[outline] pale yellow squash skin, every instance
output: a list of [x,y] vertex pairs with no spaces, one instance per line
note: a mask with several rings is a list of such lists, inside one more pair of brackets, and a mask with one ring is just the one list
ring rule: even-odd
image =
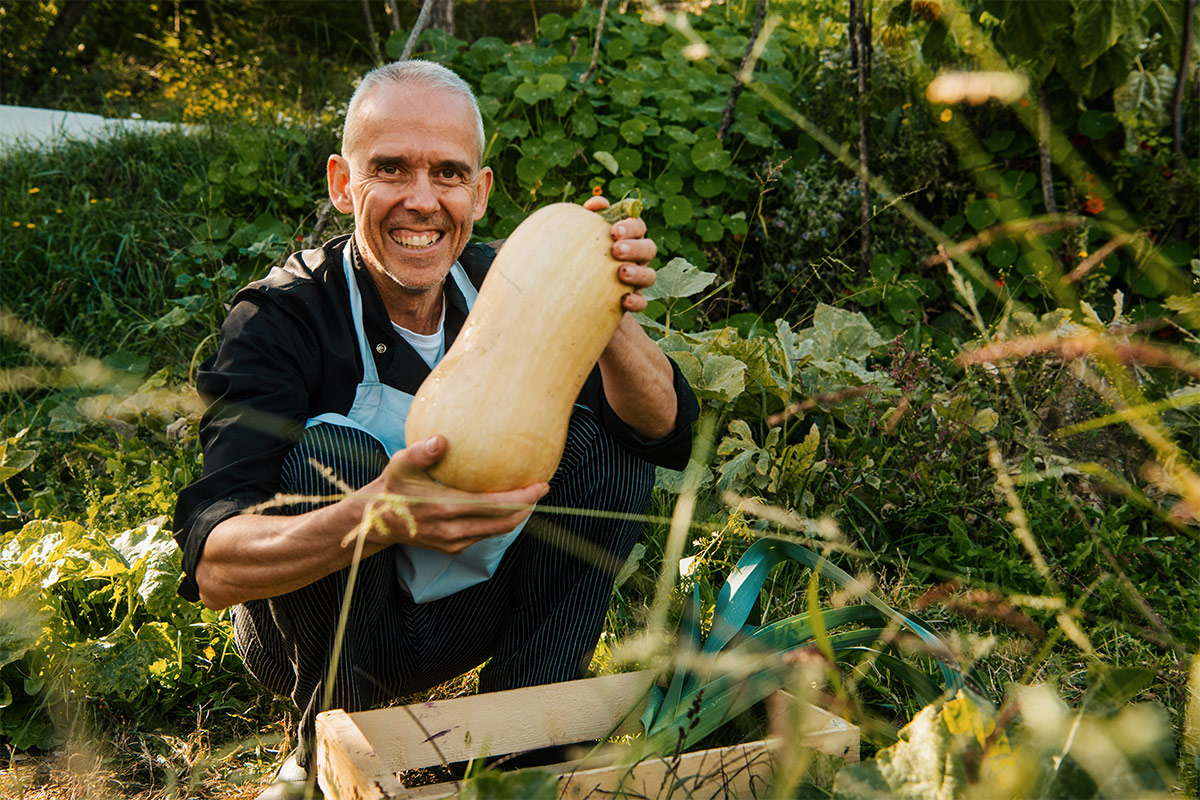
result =
[[471,313],[446,356],[419,388],[407,418],[405,437],[410,444],[439,433],[447,439],[446,456],[427,472],[441,484],[473,492],[503,491],[550,480],[561,458],[573,405],[581,388],[623,318],[621,299],[630,289],[618,280],[619,262],[611,256],[610,222],[576,204],[560,203],[541,208],[521,223],[506,241],[487,274]]

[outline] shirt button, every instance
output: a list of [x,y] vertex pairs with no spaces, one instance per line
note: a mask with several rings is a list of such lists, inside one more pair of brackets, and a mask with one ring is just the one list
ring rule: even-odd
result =
[[376,352],[381,354],[385,353],[387,348],[385,344],[381,343],[378,343],[375,348]]

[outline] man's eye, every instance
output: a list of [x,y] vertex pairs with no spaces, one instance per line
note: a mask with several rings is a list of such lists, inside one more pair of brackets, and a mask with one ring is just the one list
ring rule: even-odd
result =
[[456,180],[461,177],[457,170],[450,168],[445,168],[439,171],[439,176],[444,180]]
[[393,165],[382,165],[379,171],[383,174],[387,175],[392,176],[398,175],[400,171],[399,168]]

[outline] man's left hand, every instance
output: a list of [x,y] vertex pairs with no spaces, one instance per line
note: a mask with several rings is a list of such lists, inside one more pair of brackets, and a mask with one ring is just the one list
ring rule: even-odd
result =
[[[644,220],[637,218],[629,218],[619,221],[612,226],[611,234],[614,241],[612,256],[621,263],[618,269],[618,279],[635,290],[622,296],[622,306],[626,311],[639,312],[645,309],[647,302],[641,291],[655,283],[656,273],[646,265],[657,254],[657,247],[653,240],[646,238],[646,226]],[[588,199],[583,205],[587,210],[599,211],[611,205],[605,197],[597,196]]]

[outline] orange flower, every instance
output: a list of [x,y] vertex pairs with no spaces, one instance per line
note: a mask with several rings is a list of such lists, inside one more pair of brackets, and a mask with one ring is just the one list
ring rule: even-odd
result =
[[603,194],[603,188],[597,185],[593,187],[592,192],[592,196],[599,196]]
[[1097,214],[1105,210],[1105,204],[1103,198],[1093,193],[1089,195],[1085,203],[1085,211],[1091,214]]

